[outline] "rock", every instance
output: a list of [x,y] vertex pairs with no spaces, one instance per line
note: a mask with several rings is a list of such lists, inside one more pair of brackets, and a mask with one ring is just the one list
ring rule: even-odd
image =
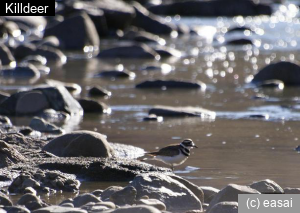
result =
[[21,35],[21,31],[18,25],[14,22],[10,21],[5,21],[7,20],[3,21],[1,19],[0,24],[0,34],[2,38],[8,36],[13,37],[17,37]]
[[106,188],[101,195],[101,200],[108,200],[112,194],[113,194],[117,192],[122,190],[124,188],[120,186],[111,186],[107,188]]
[[161,106],[157,105],[159,106],[155,106],[149,110],[149,114],[154,114],[158,116],[169,117],[200,117],[206,119],[215,119],[216,114],[215,113],[215,112],[207,110],[202,108],[196,107],[175,107],[165,106]]
[[257,86],[264,88],[272,88],[281,90],[284,89],[284,83],[282,81],[278,80],[267,80],[265,81],[264,81],[258,84]]
[[9,118],[5,116],[0,116],[0,124],[3,126],[12,126],[12,124]]
[[226,42],[227,45],[253,45],[253,44],[252,40],[244,38],[239,38],[241,39],[237,39],[231,40]]
[[112,48],[103,50],[101,51],[100,52],[97,57],[100,58],[125,58],[144,59],[156,59],[159,55],[150,47],[144,44],[128,44],[130,45],[126,45]]
[[112,78],[114,79],[119,78],[127,78],[134,79],[135,77],[135,73],[130,71],[126,69],[125,69],[121,71],[119,70],[106,70],[102,71],[95,75],[95,77]]
[[154,49],[162,58],[169,57],[173,57],[180,58],[182,55],[181,51],[175,49],[170,47],[164,46],[155,46]]
[[82,209],[76,208],[65,207],[59,206],[50,206],[42,208],[41,208],[31,212],[36,213],[86,213],[88,212]]
[[35,114],[45,109],[49,108],[49,103],[46,97],[39,91],[29,91],[22,94],[17,100],[15,111],[17,115],[30,115]]
[[208,213],[238,213],[238,203],[236,202],[220,202],[218,203],[212,207],[209,211],[206,212]]
[[162,122],[163,121],[163,117],[162,116],[158,116],[154,114],[150,114],[149,116],[143,118],[143,121],[151,121]]
[[[104,37],[108,35],[109,33],[109,32],[105,15],[103,10],[102,10],[98,8],[83,8],[84,10],[93,22],[98,33],[99,37]],[[83,2],[78,3],[79,4]],[[77,5],[76,2],[75,5]]]
[[18,205],[22,205],[26,207],[28,209],[32,211],[38,209],[48,206],[42,200],[35,195],[29,194],[25,194],[19,199],[17,203]]
[[96,197],[96,196],[92,194],[86,193],[87,194],[83,194],[76,196],[78,197],[75,197],[73,201],[74,207],[80,207],[88,203],[92,202],[96,203],[100,202],[100,199]]
[[[1,103],[7,99],[7,98],[11,95],[5,92],[0,91],[0,103]],[[0,64],[0,68],[1,70],[1,66]]]
[[275,182],[269,179],[265,179],[267,180],[263,180],[256,182],[252,183],[252,184],[248,186],[258,191],[263,194],[284,194],[284,190]]
[[130,186],[127,186],[121,190],[114,193],[110,196],[110,200],[117,205],[125,205],[127,204],[132,205],[136,200],[137,191],[134,187]]
[[133,180],[129,185],[134,187],[137,191],[137,197],[138,199],[146,194],[150,198],[157,199],[162,202],[166,205],[168,211],[176,210],[177,211],[184,211],[197,209],[202,210],[202,206],[201,201],[197,198],[195,194],[183,184],[178,181],[167,175],[161,174],[156,174],[158,173],[153,174],[147,173],[149,174],[143,174],[136,177]]
[[2,64],[2,65],[7,66],[9,66],[14,67],[16,64],[15,58],[13,56],[11,52],[7,46],[3,44],[0,44],[0,60]]
[[24,157],[11,145],[10,145],[4,141],[0,140],[0,168],[8,167],[9,166],[13,164],[25,161],[25,157]]
[[45,27],[47,22],[45,18],[46,17],[40,16],[5,16],[5,19],[9,21],[13,21],[15,23],[20,27],[20,24],[28,26],[30,28],[39,29],[37,28],[44,29]]
[[10,199],[4,194],[0,192],[0,205],[5,206],[12,206],[13,204],[11,200],[10,202]]
[[60,128],[46,121],[42,118],[36,117],[34,117],[31,121],[29,126],[33,129],[42,132],[56,134],[60,134],[64,133],[63,129]]
[[91,96],[111,96],[111,92],[105,89],[98,86],[94,86],[96,87],[92,87],[89,91],[88,94]]
[[166,211],[166,205],[162,202],[156,199],[141,199],[137,201],[136,204],[138,205],[142,205],[151,206],[157,208],[157,209],[162,211]]
[[90,213],[97,212],[101,212],[107,210],[108,210],[110,209],[106,206],[100,204],[100,205],[98,204],[102,202],[96,203],[90,202],[92,203],[89,203],[83,206],[81,206],[81,209],[83,209]]
[[4,207],[4,210],[9,213],[30,213],[30,212],[27,208],[20,206],[8,206],[10,207],[6,206],[8,207]]
[[108,29],[125,29],[130,26],[132,21],[135,16],[135,12],[132,6],[123,1],[117,0],[103,0],[99,1],[85,2],[85,3],[83,7],[84,8],[87,6],[91,7],[96,8],[104,12],[104,16],[107,24]]
[[77,95],[81,93],[82,89],[80,85],[75,83],[71,83],[63,82],[51,79],[47,79],[45,80],[48,85],[53,87],[64,86],[68,91],[74,95]]
[[110,113],[111,111],[111,109],[105,104],[101,102],[93,100],[87,99],[80,99],[78,101],[83,109],[84,111],[84,113]]
[[262,4],[257,4],[252,1],[240,1],[236,0],[224,1],[220,0],[210,1],[204,1],[191,0],[187,1],[179,2],[175,1],[169,4],[163,4],[151,6],[149,9],[152,12],[156,14],[165,16],[170,15],[193,16],[208,17],[227,16],[231,17],[240,15],[243,16],[272,15],[272,10],[270,6]]
[[210,211],[217,203],[225,201],[229,201],[238,202],[238,194],[261,194],[260,192],[247,186],[232,184],[230,184],[228,185],[217,193],[209,204],[209,206],[207,210],[207,212],[211,212]]
[[55,122],[59,122],[64,121],[69,119],[70,117],[67,113],[63,112],[58,112],[52,109],[47,109],[43,110],[40,114],[39,112],[38,117],[45,119],[46,121]]
[[284,189],[284,193],[287,194],[300,194],[300,188],[295,188],[287,187],[285,188]]
[[24,190],[24,194],[30,194],[37,195],[37,194],[36,190],[32,187],[26,187]]
[[36,66],[42,66],[47,64],[47,59],[44,57],[40,55],[31,55],[27,56],[21,61],[25,63],[30,63]]
[[141,205],[136,205],[138,206],[128,207],[122,207],[112,211],[109,212],[111,213],[160,213],[162,212],[157,209],[151,206]]
[[134,19],[132,24],[137,27],[143,29],[148,32],[159,35],[165,34],[169,35],[174,31],[176,31],[176,26],[169,23],[166,23],[163,19],[158,16],[155,15],[150,12],[144,7],[135,1],[133,4],[132,4],[135,10],[136,15]]
[[58,49],[54,47],[46,46],[37,46],[31,43],[24,43],[26,44],[21,44],[14,50],[14,54],[15,56],[18,60],[22,60],[29,56],[40,56],[44,57],[49,61],[61,64],[65,64],[67,59],[64,53]]
[[204,194],[204,203],[210,203],[211,201],[214,197],[220,190],[213,187],[206,186],[202,186],[199,188],[201,188]]
[[121,39],[129,40],[139,42],[149,43],[153,43],[159,45],[165,45],[166,43],[165,39],[162,38],[157,35],[144,31],[139,30],[135,28],[132,28],[132,29],[125,32]]
[[98,189],[95,190],[90,193],[94,195],[97,197],[101,197],[101,193],[102,194],[104,190]]
[[204,89],[205,91],[206,85],[200,81],[196,82],[179,81],[175,80],[148,80],[146,81],[145,81],[136,85],[136,88],[142,89],[147,88],[161,88],[166,87],[164,88],[187,89]]
[[73,207],[74,207],[73,203],[73,199],[71,198],[67,198],[66,200],[62,201],[59,205],[61,206],[65,204],[71,204],[72,206]]
[[187,180],[175,175],[170,175],[171,178],[176,180],[183,184],[186,187],[193,192],[193,194],[202,202],[200,203],[204,203],[204,193],[201,188],[196,185],[192,183]]
[[56,36],[60,40],[61,46],[65,49],[71,50],[78,49],[82,50],[86,46],[92,46],[98,49],[100,42],[97,31],[93,22],[86,13],[81,13],[67,18],[63,21],[53,26],[50,26],[45,29],[44,37],[51,36]]
[[279,62],[272,64],[268,65],[259,71],[254,77],[252,81],[252,83],[258,84],[264,81],[269,80],[279,80],[283,82],[286,86],[299,86],[300,84],[300,67],[296,64],[289,62]]
[[40,46],[47,46],[55,48],[59,48],[61,45],[59,39],[55,36],[49,36],[45,37],[37,43],[38,48]]
[[25,190],[25,189],[29,187],[33,188],[38,189],[40,188],[40,184],[35,180],[31,178],[26,179],[24,182],[23,182],[21,187],[24,188],[24,192]]
[[62,157],[111,157],[113,154],[113,150],[107,141],[105,136],[99,133],[90,131],[76,131],[64,135],[51,140],[45,147],[44,145],[43,150],[51,153],[57,156]]
[[32,80],[39,79],[40,77],[40,73],[38,69],[33,65],[32,64],[28,64],[26,65],[21,65],[16,67],[12,69],[5,69],[0,71],[0,76],[5,79],[17,79],[21,80],[25,79],[34,79]]

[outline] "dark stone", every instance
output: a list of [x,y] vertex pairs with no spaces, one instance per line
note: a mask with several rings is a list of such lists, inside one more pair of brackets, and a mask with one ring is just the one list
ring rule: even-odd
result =
[[35,195],[30,194],[26,194],[22,196],[17,203],[19,205],[23,205],[28,209],[32,211],[40,208],[45,207],[48,205],[46,204],[39,198]]
[[0,103],[1,103],[7,99],[8,97],[9,99],[10,94],[6,93],[7,92],[0,91]]
[[54,109],[47,109],[43,110],[40,114],[39,112],[38,116],[48,121],[55,122],[59,122],[64,121],[70,118],[70,117],[67,113],[59,111],[55,111]]
[[176,26],[165,22],[161,19],[161,17],[155,15],[150,12],[145,8],[143,6],[136,2],[133,3],[136,15],[133,21],[133,25],[139,28],[141,28],[148,32],[159,35],[165,34],[170,35],[172,31],[176,31]]
[[11,52],[7,46],[3,44],[0,44],[0,60],[2,64],[2,65],[7,66],[11,65],[12,62],[15,62],[15,59]]
[[6,33],[9,36],[14,37],[18,37],[21,33],[19,26],[14,22],[10,21],[0,21],[0,34],[2,38]]
[[80,99],[78,101],[83,109],[84,111],[84,113],[108,113],[110,110],[110,108],[105,104],[94,100],[86,99]]
[[95,77],[113,78],[133,78],[135,77],[135,73],[130,71],[126,69],[121,71],[119,70],[106,70],[102,71],[95,75]]
[[8,213],[30,213],[30,209],[29,211],[26,207],[18,206],[11,206],[9,207],[4,207],[4,210]]
[[12,124],[9,118],[5,116],[0,116],[0,124],[3,125],[12,126]]
[[[48,101],[49,105],[44,104],[45,108],[40,107],[38,108],[37,109],[36,113],[45,109],[49,108],[49,107],[57,111],[62,111],[72,115],[82,115],[83,111],[80,105],[71,95],[64,87],[60,86],[56,87],[43,87],[35,88],[35,89],[31,91],[19,92],[12,95],[10,97],[0,104],[0,114],[11,115],[16,115],[17,113],[16,108],[19,101],[23,96],[33,92],[34,91],[40,92]],[[32,110],[31,113],[33,113]]]
[[283,82],[279,80],[268,80],[264,81],[258,84],[257,86],[264,88],[268,88],[279,89],[281,90],[284,89],[284,82]]
[[75,197],[73,201],[74,207],[80,207],[90,202],[92,202],[96,203],[100,202],[100,199],[96,197],[96,196],[92,194],[86,193],[87,194],[82,194]]
[[49,37],[44,37],[42,40],[37,43],[38,48],[39,47],[42,46],[46,46],[55,48],[59,48],[61,45],[59,39],[55,36],[47,36]]
[[175,57],[180,58],[182,55],[181,51],[175,49],[170,47],[162,46],[157,46],[153,47],[156,52],[163,58],[168,57]]
[[22,63],[30,63],[36,66],[43,66],[47,64],[47,59],[44,57],[40,55],[30,55],[26,57],[22,60],[21,64]]
[[237,39],[231,40],[226,42],[227,45],[253,45],[253,44],[252,40],[243,38],[239,39]]
[[41,118],[35,117],[31,120],[31,121],[29,125],[32,129],[42,132],[56,134],[62,134],[64,131],[60,128],[56,126],[55,125],[48,122]]
[[156,14],[165,16],[170,15],[193,16],[204,16],[209,17],[226,16],[230,17],[237,16],[241,15],[242,16],[270,15],[272,14],[271,6],[262,4],[257,4],[250,0],[241,1],[239,0],[229,0],[223,1],[225,0],[203,1],[190,0],[186,1],[174,1],[170,4],[166,4],[154,5],[147,9]]
[[209,213],[222,213],[220,212],[225,213],[238,213],[238,203],[236,202],[221,202],[216,204],[208,211],[206,212]]
[[161,106],[155,106],[155,107],[149,110],[149,114],[154,114],[158,116],[169,117],[199,117],[209,119],[214,119],[215,117],[215,112],[207,110],[202,108],[196,107],[179,107]]
[[251,28],[243,26],[244,27],[235,27],[228,29],[227,33],[239,32],[243,32],[247,30],[252,31],[250,32],[254,32],[251,30]]
[[111,92],[105,89],[98,86],[94,86],[96,87],[92,87],[89,91],[88,94],[91,96],[111,96]]
[[21,65],[16,67],[12,69],[1,70],[0,72],[0,76],[5,79],[17,79],[21,80],[26,79],[36,79],[40,78],[40,73],[38,69],[33,65],[29,64],[25,65]]
[[141,58],[150,59],[155,59],[158,55],[153,49],[148,46],[144,44],[131,44],[133,45],[129,45],[111,48],[100,51],[100,52],[97,57],[102,58],[132,58],[137,59]]
[[81,157],[79,156],[86,157],[109,157],[113,156],[114,152],[113,150],[107,141],[105,136],[99,133],[90,131],[76,131],[64,135],[51,140],[45,147],[44,145],[43,150],[51,153],[57,156],[62,157]]
[[50,26],[45,29],[44,37],[52,35],[57,37],[60,40],[62,48],[70,50],[75,49],[82,50],[86,46],[93,46],[97,48],[99,47],[100,42],[98,34],[94,24],[86,13],[81,13],[68,18],[67,18],[62,22],[57,24],[54,26]]
[[11,200],[10,202],[10,199],[4,194],[0,192],[0,205],[3,206],[12,206],[13,204]]
[[182,89],[205,89],[206,87],[206,85],[200,81],[196,82],[179,81],[175,80],[153,80],[149,81],[150,80],[143,82],[136,85],[136,88],[142,89],[153,88],[160,88],[165,87],[169,89],[169,88]]
[[101,200],[105,200],[104,201],[109,199],[111,195],[117,192],[122,190],[124,188],[120,186],[111,186],[107,188],[106,188],[101,195]]
[[131,28],[130,30],[126,31],[122,37],[120,38],[126,40],[130,40],[138,42],[150,43],[154,43],[158,45],[165,45],[166,43],[165,39],[162,38],[157,35],[144,31],[139,30],[135,28]]
[[258,84],[268,80],[278,80],[282,81],[285,85],[286,86],[299,86],[300,84],[300,67],[296,64],[289,62],[280,62],[268,65],[259,71],[254,77],[252,81],[252,83],[254,83]]
[[21,28],[20,24],[21,25],[25,25],[30,28],[32,29],[36,29],[40,27],[43,28],[45,28],[47,22],[45,18],[46,17],[40,16],[5,16],[5,19],[9,21],[12,21],[17,24]]
[[132,205],[136,200],[137,191],[134,187],[130,186],[127,186],[121,190],[114,193],[110,196],[110,200],[117,205],[125,205],[127,204]]
[[80,85],[75,83],[71,83],[63,82],[51,79],[47,79],[45,80],[47,84],[53,87],[62,86],[63,86],[71,93],[75,95],[77,95],[81,93],[82,89]]
[[156,114],[150,114],[150,115],[144,118],[143,117],[143,121],[151,121],[162,122],[163,121],[163,117],[155,115]]

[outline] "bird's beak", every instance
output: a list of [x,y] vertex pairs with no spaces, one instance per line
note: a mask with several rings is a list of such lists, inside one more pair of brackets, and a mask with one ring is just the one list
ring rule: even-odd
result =
[[198,146],[194,145],[193,144],[193,148],[198,148]]

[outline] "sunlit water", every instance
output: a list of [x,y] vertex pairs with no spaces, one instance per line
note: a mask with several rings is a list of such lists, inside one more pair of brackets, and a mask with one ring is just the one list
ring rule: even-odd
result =
[[[273,179],[283,186],[300,187],[298,166],[300,161],[300,156],[294,149],[300,142],[300,88],[287,88],[283,90],[265,89],[256,88],[246,83],[246,79],[268,64],[278,61],[290,61],[299,64],[300,21],[297,17],[298,13],[297,7],[288,4],[284,6],[276,6],[277,12],[271,17],[253,17],[217,18],[213,19],[199,18],[185,18],[173,17],[170,21],[177,23],[182,23],[192,26],[200,26],[200,36],[185,36],[174,38],[165,38],[168,45],[183,51],[183,57],[179,59],[170,59],[158,61],[136,60],[105,60],[91,59],[87,60],[70,58],[67,64],[61,68],[53,67],[48,78],[77,83],[83,87],[82,97],[86,97],[86,89],[94,85],[98,85],[108,89],[112,92],[112,97],[97,100],[107,103],[111,108],[113,112],[109,115],[86,114],[82,120],[76,120],[64,125],[68,130],[81,129],[93,130],[107,135],[109,141],[133,145],[140,147],[148,151],[157,149],[185,138],[192,138],[200,148],[193,150],[190,158],[182,165],[177,167],[175,173],[190,180],[198,185],[207,185],[220,188],[230,183],[247,184],[257,180],[268,178]],[[152,106],[157,104],[172,106],[197,106],[215,111],[217,115],[215,120],[204,121],[199,118],[165,118],[163,122],[146,122],[142,121]],[[135,84],[147,79],[157,79],[173,79],[200,80],[207,84],[207,91],[193,90],[140,90],[134,88]],[[109,67],[122,64],[128,69],[136,73],[136,78],[132,80],[113,80],[93,77],[96,73]],[[224,42],[240,37],[253,39],[255,45],[237,46],[225,46]],[[240,32],[229,35],[224,35],[228,29],[237,26],[249,26],[253,32]],[[143,71],[143,66],[152,65],[170,64],[162,66],[167,70],[161,71]],[[102,188],[112,183],[83,184],[82,190]],[[14,119],[14,124],[21,125],[28,125],[30,118]],[[116,41],[102,40],[102,49],[116,44]],[[261,100],[253,99],[253,96],[260,93],[270,98]],[[163,166],[162,163],[151,161],[157,165]],[[250,117],[262,114],[262,118]],[[125,183],[113,183],[117,185]]]

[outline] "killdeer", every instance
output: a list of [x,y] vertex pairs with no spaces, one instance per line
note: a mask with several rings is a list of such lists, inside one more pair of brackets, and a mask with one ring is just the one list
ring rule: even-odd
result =
[[154,157],[152,159],[158,160],[163,162],[171,166],[172,171],[174,171],[174,166],[176,166],[180,165],[186,161],[190,155],[190,149],[194,148],[198,148],[191,139],[185,139],[179,144],[173,144],[165,147],[156,152],[150,152],[145,154],[147,154]]

